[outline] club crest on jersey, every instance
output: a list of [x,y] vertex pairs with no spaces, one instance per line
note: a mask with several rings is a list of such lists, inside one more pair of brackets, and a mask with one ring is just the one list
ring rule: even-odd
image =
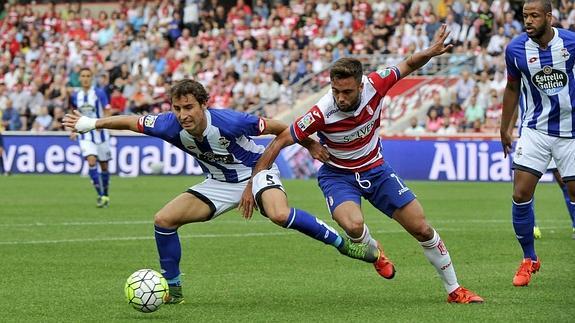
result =
[[258,125],[259,129],[259,133],[261,134],[265,130],[266,126],[265,120],[261,118],[260,117]]
[[87,103],[84,103],[84,104],[80,106],[78,110],[84,115],[90,115],[90,114],[95,112],[96,109],[95,106],[92,105]]
[[315,120],[312,114],[308,112],[308,113],[303,116],[297,123],[297,126],[303,131],[305,131]]
[[543,92],[548,95],[554,95],[558,93],[564,89],[568,82],[568,78],[565,72],[553,68],[549,66],[544,66],[543,69],[536,73],[532,76],[532,80],[533,84],[537,86]]
[[219,144],[223,147],[227,149],[230,144],[230,141],[228,140],[224,137],[220,137],[218,140]]
[[570,58],[570,54],[568,50],[566,48],[562,48],[561,51],[561,56],[566,60],[568,60]]
[[144,122],[144,126],[149,128],[153,128],[155,124],[157,117],[158,116],[153,115],[149,115],[145,117]]

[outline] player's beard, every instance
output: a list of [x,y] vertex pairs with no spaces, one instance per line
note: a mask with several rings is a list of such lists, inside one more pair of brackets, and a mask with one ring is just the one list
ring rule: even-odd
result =
[[334,100],[339,110],[345,112],[349,112],[357,110],[359,108],[361,101],[361,92],[359,92],[356,101],[349,105],[350,108],[346,109],[342,108],[337,102],[337,101],[334,96]]
[[542,38],[545,33],[548,27],[548,25],[546,21],[545,24],[538,28],[533,27],[534,29],[532,33],[531,34],[527,33],[528,37],[534,40],[538,40]]

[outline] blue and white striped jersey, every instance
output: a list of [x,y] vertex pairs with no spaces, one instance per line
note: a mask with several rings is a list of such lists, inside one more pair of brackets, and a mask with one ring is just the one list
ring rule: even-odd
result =
[[512,40],[506,48],[505,56],[509,80],[522,80],[521,97],[519,101],[521,112],[521,127],[528,127],[545,133],[551,136],[569,138],[575,138],[575,78],[574,74],[575,56],[575,33],[566,30],[553,28],[554,36],[545,50],[523,33]]
[[266,147],[254,143],[250,136],[259,136],[266,127],[265,121],[255,116],[230,110],[206,109],[205,114],[207,121],[207,127],[204,132],[202,140],[198,140],[182,128],[173,112],[143,116],[139,120],[138,127],[141,133],[160,138],[172,144],[196,158],[207,177],[223,182],[236,183],[248,180],[251,176],[252,170]]
[[[98,88],[91,87],[88,91],[81,90],[77,91],[72,94],[72,106],[80,112],[84,116],[92,118],[100,118],[104,117],[104,110],[109,103],[108,99],[104,91]],[[79,140],[87,140],[96,143],[101,143],[110,139],[108,130],[92,130],[92,131],[79,135]]]

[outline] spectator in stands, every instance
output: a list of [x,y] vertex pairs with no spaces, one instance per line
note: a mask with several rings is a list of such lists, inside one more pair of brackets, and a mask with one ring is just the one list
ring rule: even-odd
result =
[[468,103],[465,107],[465,118],[467,127],[477,129],[476,122],[477,120],[481,126],[485,118],[485,109],[482,103],[478,101],[478,95],[472,95],[469,99]]
[[458,41],[455,43],[459,46],[467,47],[471,41],[472,40],[476,38],[476,31],[472,24],[470,17],[464,15],[463,20],[459,34],[456,39],[454,35],[454,38]]
[[119,87],[115,86],[112,86],[112,92],[110,102],[110,115],[120,115],[125,114],[125,110],[127,106],[128,102],[127,100],[122,94]]
[[481,2],[479,6],[478,17],[475,21],[476,34],[482,46],[486,45],[488,41],[495,23],[494,18],[494,14],[490,11],[488,2]]
[[280,96],[280,87],[278,83],[274,81],[271,74],[264,75],[264,82],[259,84],[259,95],[261,102],[265,104],[274,102],[278,100]]
[[505,35],[504,27],[502,26],[497,29],[498,30],[497,34],[493,35],[489,40],[487,48],[487,52],[491,55],[493,56],[497,56],[502,54],[505,46],[508,42],[509,40]]
[[457,134],[459,128],[450,122],[449,123],[449,119],[444,118],[444,122],[442,126],[442,127],[439,128],[436,133],[438,135],[452,135]]
[[520,33],[523,29],[521,23],[515,19],[514,14],[513,12],[506,12],[505,15],[505,21],[503,25],[504,32],[504,36],[505,36],[511,39],[512,38]]
[[426,122],[426,131],[429,132],[433,133],[437,132],[437,130],[443,126],[443,120],[442,118],[438,116],[437,110],[430,110]]
[[461,105],[466,99],[470,97],[474,86],[475,82],[470,76],[469,70],[463,70],[461,74],[461,78],[457,82],[455,86],[456,98],[456,102]]
[[417,117],[415,116],[414,116],[410,118],[410,127],[404,130],[404,135],[411,136],[416,136],[424,134],[426,132],[425,128],[420,125]]
[[477,83],[473,86],[471,94],[468,99],[463,102],[463,107],[468,107],[466,106],[471,105],[471,101],[473,97],[475,97],[478,105],[479,105],[485,110],[487,106],[488,102],[487,102],[489,94],[489,90],[485,87],[485,92],[482,91],[480,86],[481,82],[475,82]]
[[441,26],[441,23],[438,22],[437,19],[436,15],[434,13],[430,13],[428,21],[425,25],[425,31],[429,41],[433,41],[432,40],[435,35],[437,31]]
[[7,99],[6,104],[6,108],[3,112],[2,117],[2,123],[3,127],[7,130],[13,131],[26,130],[22,128],[22,123],[20,117],[19,111],[15,109],[11,99]]
[[[8,99],[7,89],[3,79],[0,76],[0,111],[4,111],[7,107],[7,103]],[[1,67],[0,70],[1,72]]]
[[53,108],[53,117],[52,122],[49,129],[51,131],[66,131],[66,130],[62,123],[64,115],[65,115],[64,109],[61,107],[57,106]]
[[[8,97],[14,109],[14,112],[18,115],[20,119],[19,123],[14,122],[10,128],[10,130],[20,130],[24,131],[27,130],[27,125],[29,113],[27,113],[27,107],[26,105],[29,97],[28,93],[23,91],[23,83],[16,83],[15,87],[11,92]],[[21,126],[18,128],[14,128],[17,124]]]
[[488,106],[485,113],[485,122],[483,127],[485,131],[490,132],[495,132],[500,128],[500,124],[502,113],[502,101],[499,96],[498,92],[493,89],[490,92],[490,94],[488,102]]
[[430,117],[432,109],[433,110],[435,110],[437,116],[442,117],[443,117],[444,106],[441,103],[441,97],[439,93],[435,92],[433,95],[433,102],[429,107],[427,112],[427,116]]
[[105,94],[107,96],[108,100],[110,100],[112,91],[112,85],[109,81],[109,77],[108,73],[104,72],[103,72],[99,75],[98,79],[98,83],[97,87],[101,89]]
[[462,71],[464,68],[465,64],[469,59],[469,55],[465,51],[464,47],[460,46],[456,46],[454,52],[448,59],[449,75],[462,75]]
[[49,130],[53,120],[52,116],[49,113],[48,107],[44,105],[40,108],[39,113],[35,118],[32,127],[32,131],[40,132],[43,131]]
[[490,83],[490,89],[494,89],[496,90],[498,94],[502,94],[504,89],[506,85],[506,81],[503,73],[498,71],[494,74],[493,80]]
[[48,101],[46,103],[50,105],[63,106],[67,103],[68,96],[68,92],[66,87],[64,83],[64,78],[59,74],[55,74],[53,81],[49,85],[45,92],[45,97]]
[[460,105],[454,102],[450,104],[449,108],[450,112],[450,123],[457,127],[459,132],[463,132],[465,127],[465,114],[463,110]]
[[[27,114],[29,114],[33,117],[39,115],[41,107],[45,105],[45,101],[44,96],[39,90],[37,83],[31,83],[29,91],[25,92],[26,94],[26,99],[24,104],[24,108]],[[30,124],[32,120],[29,120]]]

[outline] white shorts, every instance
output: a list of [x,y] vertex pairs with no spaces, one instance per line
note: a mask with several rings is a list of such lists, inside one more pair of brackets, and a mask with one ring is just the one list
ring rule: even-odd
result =
[[[237,207],[248,182],[247,180],[239,183],[231,183],[223,182],[212,179],[207,179],[202,182],[189,188],[187,191],[209,205],[213,213],[211,218],[214,218],[224,213]],[[278,187],[283,190],[281,182],[279,179],[279,171],[275,163],[271,170],[263,171],[254,177],[252,188],[252,192],[256,201],[263,191],[269,188]],[[268,184],[265,180],[266,176],[263,177],[264,181],[262,182],[259,175],[264,173],[269,174],[273,177],[273,184]]]
[[280,179],[280,174],[279,170],[275,164],[274,164],[272,168],[268,170],[261,171],[253,177],[252,192],[257,205],[262,215],[266,216],[262,206],[261,196],[263,192],[269,189],[276,188],[282,190],[285,194],[285,190],[282,183]]
[[87,157],[93,155],[97,157],[98,161],[108,161],[112,159],[112,156],[109,142],[107,141],[97,144],[91,141],[87,140],[79,140],[79,143],[83,157]]
[[547,169],[548,171],[557,169],[557,167],[554,159],[552,158],[550,162],[547,167]]
[[556,166],[564,181],[575,180],[575,150],[575,139],[554,137],[529,128],[523,128],[514,153],[513,168],[523,170],[531,173],[539,177],[547,170],[552,158],[555,162]]

